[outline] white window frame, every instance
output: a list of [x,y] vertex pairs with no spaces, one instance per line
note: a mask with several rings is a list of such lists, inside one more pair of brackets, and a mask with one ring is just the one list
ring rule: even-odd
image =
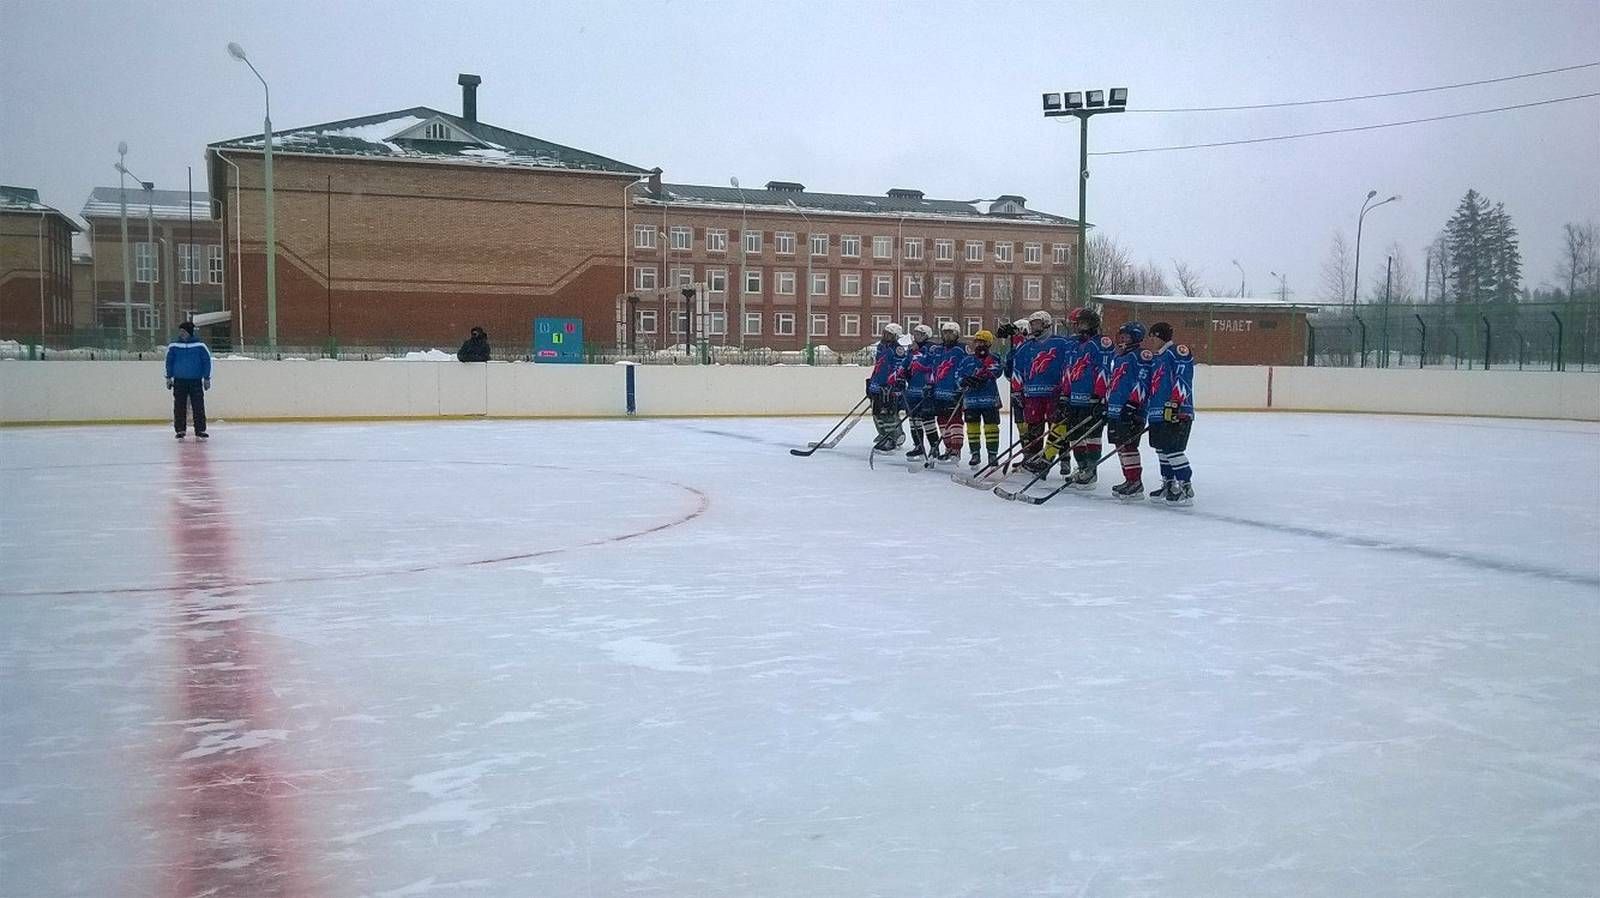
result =
[[693,228],[684,226],[672,226],[669,230],[669,245],[672,250],[681,251],[693,250]]
[[1014,288],[1012,275],[1004,275],[995,275],[993,279],[993,298],[998,304],[1014,298],[1013,292]]
[[792,296],[796,294],[796,274],[794,270],[783,269],[775,272],[775,295]]
[[706,252],[726,253],[728,230],[720,228],[715,229],[709,228],[705,231],[706,247]]
[[1052,258],[1053,264],[1060,265],[1067,265],[1069,262],[1069,244],[1055,243],[1052,247]]
[[140,242],[134,244],[134,254],[135,282],[141,284],[159,283],[160,266],[154,243],[150,242]]
[[955,253],[955,241],[952,239],[936,239],[934,245],[936,261],[953,261]]
[[954,318],[945,315],[941,315],[936,317],[936,323],[934,329],[936,334],[942,332],[943,328],[946,323],[955,323]]
[[635,333],[652,335],[656,334],[658,323],[657,310],[652,308],[638,308],[636,312]]
[[654,225],[644,224],[635,224],[634,229],[634,249],[657,249],[657,231]]
[[686,335],[689,331],[690,313],[679,305],[674,305],[668,312],[672,335]]
[[202,283],[202,267],[201,262],[204,244],[181,243],[177,245],[178,257],[178,275],[180,284],[192,285]]
[[890,259],[893,255],[893,241],[891,237],[887,236],[873,236],[873,258],[878,259]]
[[160,310],[157,306],[145,305],[135,307],[136,323],[136,329],[155,332],[160,326]]
[[672,285],[675,287],[682,287],[690,285],[694,283],[694,269],[691,267],[675,267],[671,269]]
[[984,256],[986,245],[985,241],[979,240],[967,240],[964,245],[966,261],[971,262],[980,263],[984,260]]
[[840,324],[840,337],[860,337],[860,315],[853,313],[845,313],[841,315]]
[[762,292],[762,277],[763,273],[761,269],[746,269],[744,276],[745,277],[743,290],[745,295],[760,295]]
[[922,280],[920,274],[909,273],[904,276],[904,297],[909,299],[922,297]]
[[207,283],[211,285],[221,285],[225,276],[223,247],[219,244],[209,244],[207,248]]
[[994,243],[995,261],[999,263],[1010,263],[1014,261],[1014,256],[1015,246],[1014,242],[1004,242],[998,241]]
[[841,256],[847,258],[859,258],[861,254],[861,239],[860,235],[842,235],[840,239],[841,251]]
[[1034,265],[1042,264],[1042,244],[1033,242],[1024,243],[1023,250],[1023,264]]
[[658,272],[654,265],[649,266],[635,265],[634,290],[651,290],[658,289],[659,283],[657,278]]
[[774,312],[774,336],[795,336],[795,312]]
[[809,295],[814,296],[828,296],[828,291],[829,278],[827,272],[812,272],[810,276]]
[[947,300],[954,298],[954,278],[950,275],[935,275],[934,296],[935,299]]
[[1038,277],[1028,277],[1024,279],[1024,301],[1029,302],[1041,301],[1043,297],[1042,288],[1042,279]]
[[973,316],[968,316],[965,320],[966,331],[967,335],[976,334],[979,330],[983,329],[981,317]]
[[848,271],[840,273],[840,292],[842,297],[861,297],[862,276],[860,271]]
[[708,311],[706,319],[706,336],[725,336],[727,332],[727,314],[725,310],[716,309]]
[[1068,285],[1070,280],[1065,276],[1054,276],[1051,278],[1052,294],[1052,301],[1064,303],[1068,301],[1070,295]]
[[750,336],[760,336],[762,333],[762,313],[758,311],[746,311],[744,315],[744,327],[743,334]]
[[875,336],[882,335],[884,328],[892,321],[892,316],[885,314],[874,314],[872,317],[873,333]]
[[728,290],[728,271],[724,268],[707,268],[706,273],[707,291],[712,294],[726,294]]
[[983,285],[984,280],[982,275],[968,275],[965,280],[964,299],[971,300],[981,300],[984,294]]
[[830,315],[825,312],[812,312],[810,315],[810,321],[808,335],[811,337],[829,337]]
[[922,318],[918,315],[908,315],[905,324],[905,331],[909,336],[914,328],[922,323]]
[[744,230],[741,236],[743,251],[746,255],[760,255],[763,251],[763,240],[764,232],[760,230]]
[[923,238],[917,237],[912,238],[904,238],[902,250],[904,259],[909,260],[922,260],[924,244]]
[[893,274],[885,272],[875,272],[873,276],[873,298],[893,298]]
[[786,255],[793,256],[795,252],[796,233],[783,231],[775,233],[775,253],[779,255]]
[[829,254],[830,244],[830,235],[823,233],[818,234],[814,233],[808,235],[810,255],[813,257],[825,257]]

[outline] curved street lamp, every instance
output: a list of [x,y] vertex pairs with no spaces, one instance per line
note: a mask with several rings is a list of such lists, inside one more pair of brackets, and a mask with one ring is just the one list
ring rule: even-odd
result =
[[1400,195],[1394,195],[1377,203],[1370,203],[1378,191],[1369,189],[1358,219],[1358,229],[1352,293],[1352,305],[1357,304],[1359,299],[1359,270],[1362,227],[1365,215],[1378,207],[1400,199]]
[[745,289],[747,273],[746,239],[745,234],[748,228],[747,215],[747,201],[743,190],[737,177],[733,175],[730,179],[730,185],[739,192],[741,208],[740,253],[740,267],[738,284],[739,298],[739,340],[740,350],[744,349],[747,324],[746,301],[746,293]]
[[245,63],[262,84],[264,90],[265,110],[263,133],[264,141],[264,179],[265,213],[267,329],[269,351],[275,351],[277,347],[276,247],[275,232],[275,206],[274,202],[272,128],[270,117],[270,89],[264,79],[247,56],[245,51],[237,42],[230,42],[227,46],[228,53],[235,59]]
[[1241,280],[1240,299],[1244,298],[1246,295],[1246,277],[1245,272],[1238,260],[1234,259],[1231,263],[1241,272]]
[[124,163],[128,148],[126,141],[120,141],[117,146],[119,161],[116,165],[119,175],[120,218],[121,231],[123,280],[123,298],[125,333],[125,338],[130,344],[133,334],[132,311],[132,276],[127,223],[126,172]]
[[806,364],[810,365],[814,364],[814,351],[812,343],[812,283],[814,254],[810,252],[809,241],[813,225],[807,215],[791,198],[785,203],[803,218],[807,228],[807,277],[805,294],[806,300],[805,326],[806,330],[805,355]]

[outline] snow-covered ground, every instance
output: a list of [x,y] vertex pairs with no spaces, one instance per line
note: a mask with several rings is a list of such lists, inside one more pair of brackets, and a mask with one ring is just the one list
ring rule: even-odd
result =
[[1570,423],[1272,414],[1201,417],[1191,445],[1198,504],[1187,511],[1127,505],[1073,494],[1030,508],[895,465],[867,470],[865,426],[839,448],[802,460],[784,452],[827,428],[821,419],[215,426],[211,444],[176,443],[162,427],[0,430],[0,891],[7,895],[560,896],[1595,895],[1600,879],[1600,427]]

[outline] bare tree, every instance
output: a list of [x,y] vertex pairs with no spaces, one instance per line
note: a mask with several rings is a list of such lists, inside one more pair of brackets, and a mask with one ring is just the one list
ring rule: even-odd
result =
[[[1449,246],[1445,236],[1441,231],[1425,250],[1425,276],[1423,294],[1425,300],[1442,303],[1448,301],[1448,290],[1447,273],[1450,265]],[[1432,289],[1436,283],[1437,290]]]
[[[1104,234],[1095,234],[1089,238],[1087,255],[1085,260],[1088,286],[1091,295],[1132,293],[1135,288],[1133,267],[1127,252],[1112,238]],[[1089,297],[1078,297],[1079,304],[1086,302]]]
[[1353,256],[1342,230],[1334,230],[1327,257],[1322,265],[1322,298],[1328,302],[1348,302],[1352,296],[1352,282]]
[[1389,302],[1396,303],[1414,304],[1418,298],[1416,274],[1409,261],[1401,244],[1395,240],[1387,249],[1387,255],[1392,260],[1392,266],[1387,263],[1379,268],[1369,283],[1368,302],[1384,302],[1387,277],[1389,292]]
[[1192,297],[1204,295],[1206,289],[1198,272],[1186,261],[1176,259],[1173,261],[1179,294],[1186,297]]
[[1169,288],[1162,267],[1151,260],[1133,271],[1134,290],[1137,294],[1156,296],[1169,295]]
[[1582,224],[1568,223],[1563,226],[1564,243],[1562,249],[1562,257],[1556,273],[1567,281],[1567,299],[1576,298],[1580,291],[1589,292],[1595,282],[1597,255],[1595,222],[1589,221]]

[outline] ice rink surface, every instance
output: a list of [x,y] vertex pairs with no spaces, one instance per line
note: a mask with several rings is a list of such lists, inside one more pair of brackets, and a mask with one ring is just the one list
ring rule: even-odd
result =
[[1107,497],[1115,462],[1105,464],[1097,499],[1071,493],[1031,508],[893,464],[868,471],[864,425],[839,448],[803,460],[784,452],[825,430],[828,420],[664,420],[216,426],[211,444],[177,443],[160,426],[0,430],[0,893],[10,896],[657,896],[1596,895],[1600,878],[1600,427],[1572,423],[1285,414],[1202,415],[1190,446],[1198,498],[1192,510],[1121,506]]

